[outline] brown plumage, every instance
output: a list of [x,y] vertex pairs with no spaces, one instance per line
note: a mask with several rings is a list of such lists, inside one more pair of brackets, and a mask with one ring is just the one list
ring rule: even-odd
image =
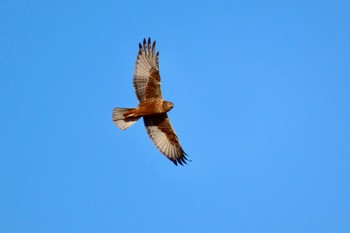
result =
[[146,39],[143,40],[143,44],[139,43],[139,50],[136,61],[133,82],[136,95],[139,101],[138,107],[134,108],[114,108],[112,117],[113,121],[120,129],[125,130],[133,124],[140,118],[143,117],[145,126],[148,134],[154,144],[158,149],[162,153],[176,165],[186,163],[186,154],[180,144],[176,134],[173,129],[166,113],[173,108],[173,103],[163,100],[162,97],[160,85],[161,83],[159,71],[159,52],[156,53],[156,42],[151,43],[150,37],[146,43]]

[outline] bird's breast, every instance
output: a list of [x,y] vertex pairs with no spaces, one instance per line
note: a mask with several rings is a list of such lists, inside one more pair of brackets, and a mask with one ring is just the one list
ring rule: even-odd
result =
[[164,100],[160,99],[151,99],[140,102],[140,103],[136,110],[136,114],[139,116],[155,115],[156,114],[166,113],[167,111],[163,104]]

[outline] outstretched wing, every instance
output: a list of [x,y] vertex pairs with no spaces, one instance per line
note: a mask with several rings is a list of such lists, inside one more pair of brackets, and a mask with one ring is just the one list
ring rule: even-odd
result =
[[172,127],[168,118],[167,113],[149,116],[144,116],[144,123],[148,134],[154,144],[159,150],[163,154],[169,159],[177,166],[177,163],[183,165],[184,162],[186,165],[186,154],[182,148],[176,135]]
[[156,41],[154,41],[152,45],[150,37],[147,43],[145,38],[143,41],[143,45],[139,44],[139,50],[136,61],[135,66],[133,81],[133,83],[138,100],[141,101],[151,98],[162,98],[161,94],[160,83],[159,64],[158,60],[159,56],[159,52],[156,53]]

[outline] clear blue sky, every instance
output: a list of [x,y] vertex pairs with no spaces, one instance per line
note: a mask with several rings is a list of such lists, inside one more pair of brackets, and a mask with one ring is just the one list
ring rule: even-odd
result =
[[[189,1],[0,1],[0,233],[38,233],[195,232],[292,233],[319,232],[350,232],[350,1]],[[114,107],[130,107],[138,105],[131,82],[139,41],[148,36],[157,41],[160,58],[163,97],[176,105],[168,114],[184,148],[192,162],[186,167],[177,167],[158,152],[149,139],[141,121],[122,132],[112,123],[111,112]]]

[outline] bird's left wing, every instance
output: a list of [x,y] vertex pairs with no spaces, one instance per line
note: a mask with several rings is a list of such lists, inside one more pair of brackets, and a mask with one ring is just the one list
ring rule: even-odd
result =
[[178,163],[182,165],[185,163],[186,165],[186,154],[182,148],[176,135],[171,125],[166,113],[160,114],[149,116],[144,116],[144,123],[148,134],[154,144],[158,149],[162,153],[176,165]]

